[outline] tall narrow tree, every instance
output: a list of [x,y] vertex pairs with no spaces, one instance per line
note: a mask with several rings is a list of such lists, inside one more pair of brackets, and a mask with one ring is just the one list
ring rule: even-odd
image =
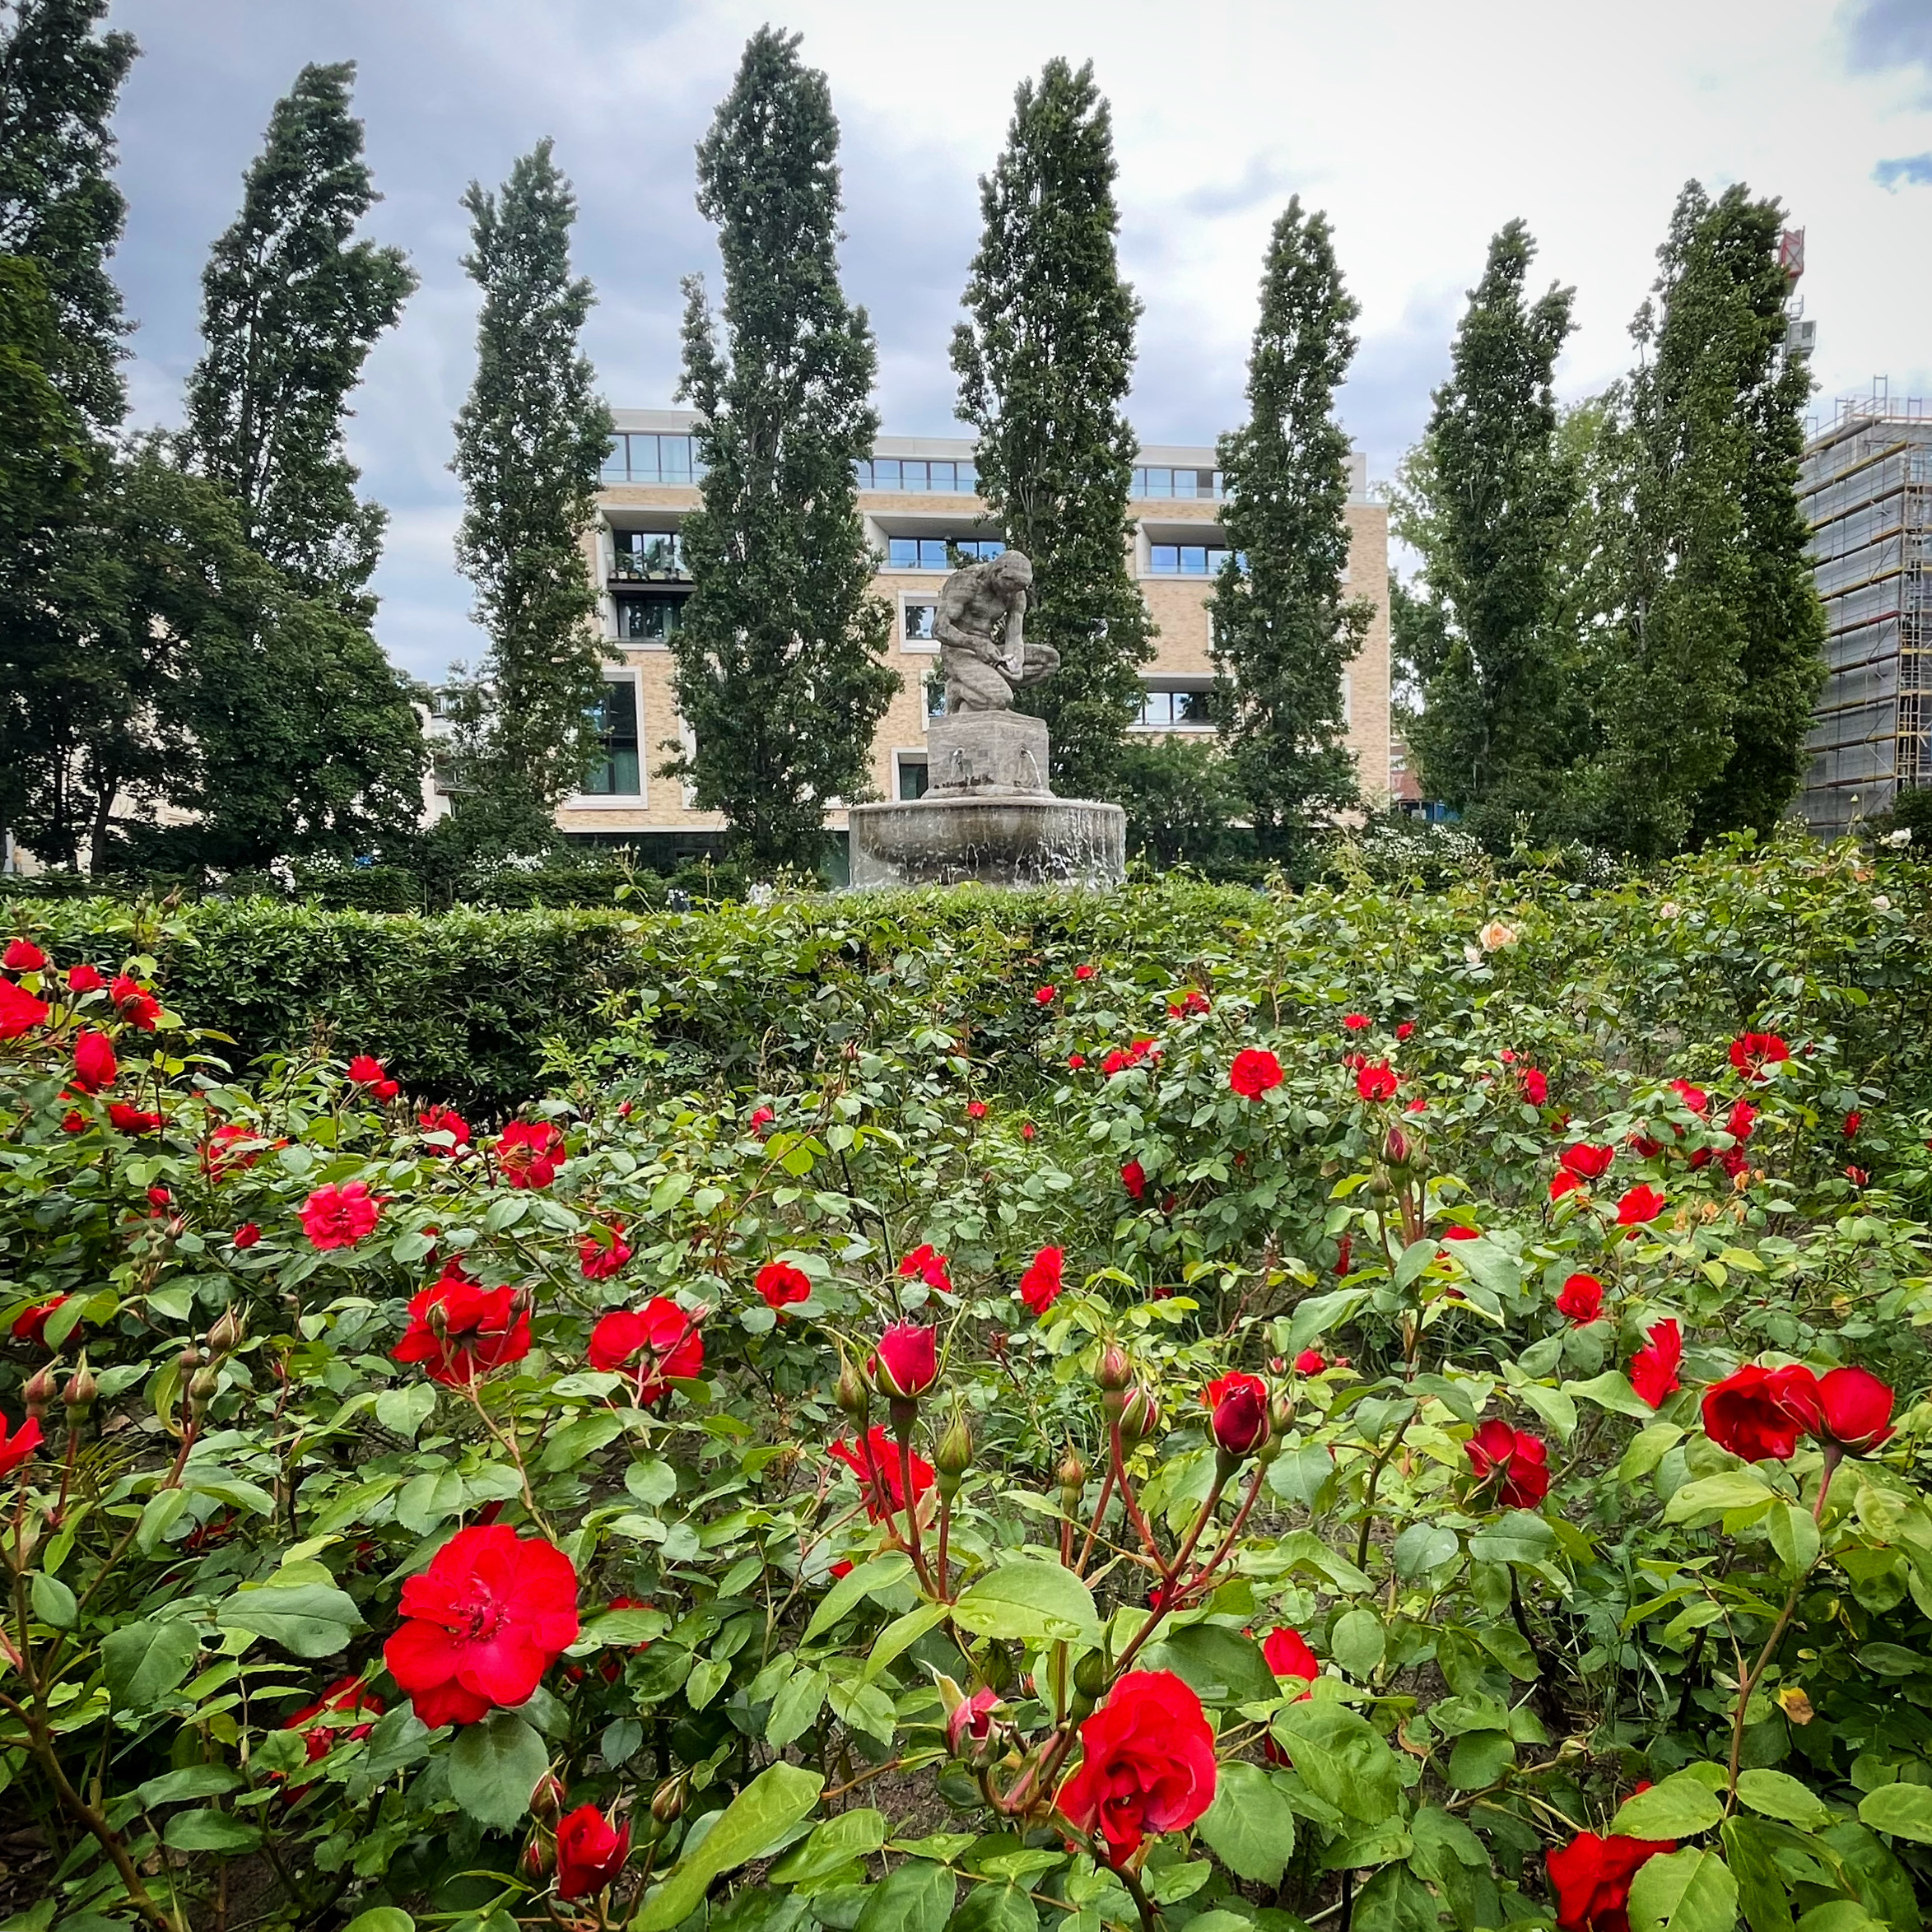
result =
[[601,663],[611,654],[592,626],[597,598],[583,558],[582,536],[593,520],[598,467],[608,447],[612,426],[580,338],[594,297],[589,282],[570,273],[570,242],[577,204],[546,139],[515,162],[499,195],[472,183],[463,202],[472,217],[472,249],[463,264],[482,291],[476,379],[457,423],[454,468],[468,505],[458,539],[459,564],[477,588],[476,617],[491,639],[463,737],[458,808],[486,840],[527,845],[547,834],[556,803],[580,783],[594,749],[590,715],[602,691]]
[[363,153],[362,125],[349,112],[353,63],[304,67],[291,93],[275,104],[261,153],[247,172],[240,215],[214,245],[203,277],[204,354],[189,379],[184,447],[192,467],[225,486],[238,505],[244,536],[270,561],[290,573],[305,594],[356,600],[378,561],[385,513],[356,496],[358,473],[342,446],[347,403],[375,339],[394,324],[417,281],[401,249],[351,236],[378,198]]
[[1151,620],[1128,568],[1133,530],[1128,505],[1137,440],[1124,416],[1139,305],[1118,270],[1111,115],[1087,63],[1076,72],[1058,58],[1018,89],[1006,147],[980,187],[983,231],[963,299],[971,319],[956,328],[952,350],[961,417],[975,428],[980,491],[1008,540],[1032,560],[1036,580],[1027,631],[1061,654],[1055,678],[1026,694],[1027,703],[1050,724],[1054,780],[1063,792],[1105,794],[1128,726],[1140,705],[1138,668],[1152,656]]
[[1551,741],[1551,720],[1564,702],[1550,621],[1558,598],[1553,563],[1576,502],[1577,480],[1560,444],[1553,379],[1555,362],[1571,327],[1572,291],[1555,286],[1532,301],[1525,292],[1535,244],[1521,221],[1511,221],[1492,240],[1483,278],[1472,292],[1453,347],[1451,377],[1436,392],[1425,440],[1432,499],[1426,514],[1399,498],[1394,529],[1422,552],[1425,585],[1404,612],[1403,631],[1412,653],[1428,658],[1422,708],[1408,739],[1431,795],[1460,808],[1478,828],[1500,832],[1517,813],[1545,814],[1562,756]]
[[1782,211],[1736,184],[1714,203],[1695,181],[1681,193],[1660,256],[1660,277],[1634,328],[1642,358],[1627,384],[1617,433],[1627,479],[1621,646],[1605,697],[1611,831],[1641,852],[1669,851],[1692,836],[1770,823],[1789,801],[1803,775],[1803,742],[1823,671],[1823,619],[1811,584],[1794,486],[1809,375],[1803,361],[1782,356],[1787,286],[1776,259]]
[[719,226],[724,286],[722,341],[698,277],[687,281],[682,394],[698,410],[704,505],[684,524],[685,552],[696,584],[674,644],[677,701],[696,746],[665,768],[688,778],[700,807],[724,812],[734,845],[757,864],[813,868],[823,850],[826,807],[866,795],[873,735],[900,680],[884,660],[891,613],[870,589],[873,565],[857,505],[854,462],[870,454],[879,425],[871,402],[877,351],[867,316],[844,297],[836,260],[840,203],[837,126],[825,76],[799,62],[797,39],[763,28],[747,43],[734,84],[698,151],[699,209]]
[[1229,497],[1222,515],[1231,552],[1217,580],[1211,606],[1220,732],[1264,856],[1287,855],[1320,818],[1357,802],[1354,761],[1346,743],[1343,679],[1366,634],[1373,607],[1343,594],[1348,556],[1347,435],[1334,417],[1334,398],[1357,347],[1352,325],[1360,310],[1343,284],[1325,214],[1304,212],[1296,198],[1274,224],[1262,280],[1260,316],[1250,356],[1247,423],[1220,439],[1217,453]]

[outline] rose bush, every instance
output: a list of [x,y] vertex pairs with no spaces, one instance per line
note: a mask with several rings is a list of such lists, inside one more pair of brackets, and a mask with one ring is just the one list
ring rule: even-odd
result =
[[1926,1497],[1928,988],[1916,874],[1852,853],[1784,847],[1692,860],[1642,884],[1192,895],[743,910],[643,937],[673,969],[608,1013],[603,1037],[552,1043],[552,1090],[513,1120],[450,1110],[465,1089],[421,1090],[389,1038],[318,1038],[242,1074],[162,964],[191,935],[130,923],[112,953],[78,951],[62,906],[18,936],[45,961],[0,975],[0,1406],[8,1509],[0,1720],[11,1897],[22,1925],[615,1925],[890,1932],[1420,1927],[1904,1928],[1932,1890],[1932,1511]]

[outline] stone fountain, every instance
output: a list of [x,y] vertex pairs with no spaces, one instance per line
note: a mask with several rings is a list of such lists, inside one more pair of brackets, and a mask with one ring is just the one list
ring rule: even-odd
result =
[[1049,785],[1049,733],[1045,721],[1012,710],[1013,692],[1045,681],[1059,666],[1059,652],[1024,637],[1024,612],[1033,577],[1029,560],[1011,550],[952,573],[942,591],[933,624],[946,682],[947,712],[928,731],[929,789],[919,799],[854,806],[849,812],[851,887],[873,888],[977,882],[1007,886],[1109,886],[1124,877],[1124,813],[1114,803],[1055,798]]

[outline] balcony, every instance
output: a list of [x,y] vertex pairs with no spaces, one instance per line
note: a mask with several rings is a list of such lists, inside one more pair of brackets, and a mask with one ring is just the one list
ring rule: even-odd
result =
[[1132,471],[1129,496],[1135,500],[1223,500],[1227,496],[1224,473],[1218,469],[1137,465]]
[[686,564],[681,536],[677,533],[612,531],[613,552],[609,580],[614,584],[690,581],[690,572]]

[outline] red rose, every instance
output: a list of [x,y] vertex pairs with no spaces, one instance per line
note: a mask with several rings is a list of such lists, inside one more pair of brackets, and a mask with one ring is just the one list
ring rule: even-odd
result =
[[1538,1437],[1515,1428],[1498,1418],[1483,1422],[1464,1446],[1479,1487],[1497,1483],[1498,1500],[1505,1508],[1532,1509],[1546,1497],[1550,1485],[1547,1446]]
[[1629,1932],[1628,1903],[1631,1883],[1636,1871],[1653,1856],[1676,1850],[1676,1841],[1649,1841],[1616,1834],[1604,1837],[1585,1831],[1578,1834],[1568,1846],[1545,1851],[1545,1866],[1557,1901],[1557,1924],[1562,1932]]
[[948,1293],[952,1292],[947,1257],[926,1243],[909,1252],[901,1261],[899,1273],[902,1278],[920,1278],[936,1292]]
[[1068,1065],[1071,1070],[1079,1070],[1084,1068],[1087,1064],[1086,1057],[1079,1052],[1069,1053],[1068,1059]]
[[761,1106],[754,1110],[749,1119],[749,1124],[752,1131],[762,1137],[764,1133],[773,1123],[775,1118],[774,1111],[770,1106]]
[[34,1454],[42,1440],[41,1425],[38,1418],[30,1418],[9,1436],[4,1417],[0,1417],[0,1479],[10,1476]]
[[1653,1409],[1660,1408],[1664,1400],[1682,1385],[1678,1373],[1683,1356],[1680,1326],[1674,1318],[1664,1318],[1647,1330],[1645,1343],[1632,1357],[1628,1374],[1635,1393]]
[[999,1692],[984,1686],[958,1702],[947,1715],[946,1725],[948,1748],[956,1755],[962,1755],[962,1748],[969,1739],[975,1743],[984,1743],[992,1734],[992,1713],[1000,1702]]
[[500,1174],[510,1185],[538,1189],[550,1185],[566,1158],[564,1137],[553,1123],[513,1121],[505,1128],[496,1145],[496,1158]]
[[916,1400],[930,1389],[938,1376],[934,1329],[925,1324],[905,1320],[884,1329],[872,1362],[884,1391],[890,1398]]
[[1482,1231],[1478,1228],[1462,1224],[1451,1224],[1441,1231],[1441,1239],[1445,1241],[1465,1241],[1480,1238]]
[[93,965],[86,963],[80,963],[70,967],[66,976],[67,987],[71,994],[80,995],[101,989],[106,986],[107,981]]
[[1074,976],[1077,980],[1084,981],[1094,976],[1096,968],[1090,964],[1082,964],[1074,968]]
[[1229,1084],[1232,1091],[1245,1098],[1254,1101],[1282,1083],[1283,1076],[1278,1060],[1270,1050],[1250,1048],[1237,1054],[1230,1068]]
[[1123,1165],[1120,1171],[1121,1181],[1130,1198],[1137,1203],[1144,1199],[1147,1190],[1147,1177],[1142,1163],[1137,1159],[1132,1159]]
[[154,1031],[161,1012],[158,999],[125,973],[116,976],[109,985],[109,997],[124,1022],[142,1031]]
[[[385,1708],[383,1701],[368,1690],[358,1676],[347,1676],[336,1681],[315,1700],[284,1720],[281,1729],[303,1731],[306,1760],[311,1765],[326,1756],[339,1737],[358,1741],[367,1739]],[[367,1713],[365,1720],[341,1726],[315,1722],[326,1716],[345,1715],[360,1717]],[[291,1803],[309,1787],[306,1784],[288,1787],[285,1796]]]
[[1818,1381],[1824,1434],[1830,1441],[1855,1453],[1866,1453],[1880,1446],[1891,1435],[1890,1418],[1895,1398],[1892,1389],[1869,1371],[1855,1366],[1832,1369]]
[[[874,1425],[856,1445],[840,1440],[831,1444],[828,1453],[850,1468],[860,1480],[868,1516],[874,1523],[884,1520],[886,1512],[881,1506],[878,1495],[881,1486],[892,1511],[904,1511],[908,1501],[899,1448],[882,1425]],[[910,1457],[912,1480],[911,1504],[915,1511],[935,1480],[933,1468],[915,1453]]]
[[774,1261],[761,1267],[753,1281],[756,1291],[775,1312],[808,1298],[812,1292],[810,1280],[803,1272],[792,1264]]
[[1689,1082],[1679,1078],[1670,1081],[1668,1084],[1688,1110],[1700,1116],[1707,1115],[1711,1103],[1710,1096],[1705,1090]]
[[357,1180],[341,1185],[327,1185],[313,1191],[300,1213],[306,1235],[314,1248],[323,1250],[355,1246],[373,1230],[379,1218],[380,1203],[370,1197],[366,1182]]
[[584,1237],[580,1244],[580,1273],[588,1280],[603,1280],[617,1273],[632,1257],[633,1250],[623,1239],[624,1228],[621,1223],[612,1223],[608,1243],[594,1233]]
[[491,1524],[463,1529],[438,1551],[426,1571],[404,1581],[401,1599],[402,1622],[384,1646],[384,1661],[398,1685],[411,1697],[417,1718],[429,1726],[477,1722],[495,1708],[519,1706],[530,1697],[547,1668],[579,1636],[576,1572],[566,1554],[541,1538],[520,1538],[510,1525]]
[[399,1091],[398,1082],[387,1077],[385,1067],[379,1059],[367,1054],[360,1054],[351,1059],[347,1066],[347,1077],[350,1083],[366,1089],[377,1101],[385,1101],[395,1097]]
[[1848,1140],[1856,1136],[1862,1124],[1862,1113],[1856,1110],[1846,1113],[1841,1125],[1841,1132],[1844,1138]]
[[239,1250],[247,1250],[258,1243],[261,1237],[261,1231],[258,1224],[249,1222],[235,1229],[231,1238],[234,1246]]
[[629,1823],[617,1827],[595,1805],[584,1804],[560,1820],[556,1828],[556,1891],[559,1900],[569,1901],[591,1896],[605,1889],[619,1875],[629,1854],[631,1835]]
[[1030,1143],[1036,1138],[1036,1131],[1035,1124],[1029,1121],[1022,1124],[1021,1134],[1023,1140]]
[[1406,1041],[1414,1032],[1414,1022],[1405,1021],[1399,1024],[1395,1029],[1395,1037],[1399,1042]]
[[1279,1627],[1271,1632],[1262,1645],[1264,1659],[1276,1678],[1297,1678],[1311,1684],[1321,1674],[1319,1661],[1300,1633],[1287,1627]]
[[1227,1455],[1242,1458],[1258,1448],[1267,1435],[1269,1393],[1265,1381],[1250,1374],[1237,1371],[1219,1377],[1203,1389],[1200,1400],[1211,1412],[1211,1430],[1217,1447]]
[[1823,1415],[1818,1381],[1809,1368],[1798,1365],[1768,1370],[1748,1362],[1729,1376],[1706,1389],[1701,1409],[1706,1433],[1720,1446],[1750,1462],[1790,1459],[1799,1436],[1815,1432],[1823,1427]]
[[171,1205],[173,1201],[171,1191],[164,1185],[154,1185],[147,1189],[147,1198],[151,1206],[157,1210]]
[[1627,1138],[1627,1144],[1641,1158],[1649,1160],[1657,1158],[1663,1152],[1662,1143],[1640,1129],[1633,1129]]
[[1613,1163],[1615,1151],[1613,1146],[1577,1143],[1565,1148],[1558,1157],[1561,1169],[1582,1182],[1592,1182],[1602,1178]]
[[1134,1057],[1123,1050],[1115,1049],[1110,1051],[1101,1064],[1103,1075],[1110,1078],[1134,1067],[1137,1063]]
[[[210,1180],[220,1181],[230,1171],[253,1167],[267,1143],[254,1126],[239,1122],[228,1122],[214,1128],[202,1151],[201,1166]],[[279,1140],[272,1144],[278,1147],[286,1143]]]
[[45,1331],[49,1318],[70,1299],[68,1295],[63,1293],[26,1308],[12,1323],[11,1332],[14,1339],[47,1347]]
[[1655,1219],[1667,1204],[1663,1193],[1646,1184],[1639,1184],[1627,1190],[1618,1199],[1617,1217],[1618,1225],[1628,1227],[1647,1223]]
[[25,991],[12,980],[0,977],[0,1041],[18,1038],[46,1022],[51,1012],[47,1004]]
[[1869,1185],[1870,1177],[1868,1171],[1856,1165],[1847,1165],[1844,1170],[1845,1176],[1856,1188],[1862,1189]]
[[408,1304],[409,1327],[391,1352],[396,1362],[423,1364],[431,1380],[447,1385],[469,1388],[485,1373],[524,1358],[530,1348],[530,1320],[527,1301],[507,1284],[487,1288],[466,1274],[459,1261],[450,1260],[438,1279],[415,1296]]
[[1200,1818],[1213,1803],[1217,1783],[1214,1739],[1197,1695],[1179,1677],[1166,1671],[1138,1671],[1120,1678],[1102,1706],[1080,1725],[1082,1762],[1062,1785],[1055,1800],[1058,1809],[1077,1830],[1100,1837],[1110,1862],[1120,1866],[1138,1850],[1146,1835],[1185,1829]]
[[1358,1013],[1352,1013],[1344,1016],[1342,1023],[1343,1027],[1351,1031],[1359,1031],[1367,1029],[1371,1023],[1368,1017]]
[[1050,984],[1037,987],[1033,997],[1036,1003],[1043,1007],[1050,1004],[1057,995],[1057,988]]
[[1731,1106],[1726,1115],[1725,1130],[1740,1145],[1750,1138],[1761,1110],[1748,1099],[1740,1099]]
[[473,1131],[463,1117],[450,1108],[439,1106],[426,1109],[417,1115],[418,1131],[425,1136],[435,1134],[447,1135],[450,1143],[447,1148],[437,1143],[431,1143],[428,1151],[435,1155],[454,1155],[470,1147]]
[[692,1317],[668,1297],[656,1297],[640,1311],[618,1311],[603,1316],[592,1332],[586,1356],[593,1370],[623,1372],[634,1378],[638,1406],[647,1407],[668,1393],[669,1381],[696,1378],[703,1365],[703,1339]]
[[1556,1306],[1574,1325],[1585,1325],[1597,1320],[1601,1314],[1604,1296],[1603,1284],[1599,1278],[1585,1272],[1570,1274],[1556,1299]]
[[1745,1033],[1733,1040],[1728,1053],[1732,1067],[1753,1082],[1762,1079],[1765,1067],[1787,1060],[1790,1053],[1785,1040],[1774,1033]]
[[1336,1254],[1333,1265],[1334,1273],[1338,1277],[1345,1277],[1351,1272],[1352,1260],[1352,1235],[1344,1232],[1338,1240]]
[[1309,1348],[1303,1350],[1296,1357],[1292,1366],[1296,1372],[1305,1375],[1317,1375],[1324,1372],[1328,1366],[1326,1359],[1317,1349]]
[[1356,1082],[1358,1096],[1362,1101],[1371,1104],[1386,1101],[1395,1097],[1398,1084],[1396,1075],[1385,1062],[1362,1066],[1357,1073]]
[[988,1112],[987,1104],[980,1100],[973,1100],[968,1103],[966,1110],[968,1118],[975,1121],[984,1119]]
[[45,968],[49,962],[46,956],[37,945],[26,938],[16,937],[11,941],[0,957],[0,966],[10,972],[38,971]]
[[1044,1315],[1063,1291],[1064,1250],[1051,1245],[1040,1248],[1019,1279],[1019,1291],[1023,1302],[1036,1316]]
[[125,1103],[110,1103],[108,1110],[109,1123],[117,1131],[136,1135],[146,1134],[157,1130],[164,1124],[161,1113],[142,1110]]
[[1548,1089],[1548,1076],[1537,1068],[1530,1067],[1524,1068],[1520,1077],[1525,1096],[1533,1106],[1540,1107],[1547,1102]]

